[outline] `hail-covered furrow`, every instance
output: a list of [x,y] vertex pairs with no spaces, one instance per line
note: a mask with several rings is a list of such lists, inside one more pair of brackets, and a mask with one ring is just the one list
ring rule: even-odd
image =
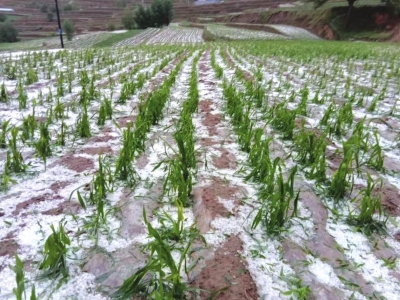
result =
[[[345,283],[355,280],[360,287],[360,291],[366,294],[372,293],[367,288],[365,280],[353,275],[350,271],[343,272],[340,270],[335,273],[333,268],[337,268],[337,263],[334,258],[346,260],[338,253],[333,253],[333,257],[327,257],[329,263],[327,264],[312,256],[323,250],[315,244],[308,241],[310,237],[315,236],[318,238],[325,239],[329,238],[326,232],[320,230],[315,232],[313,228],[313,223],[301,221],[301,226],[298,219],[294,219],[288,231],[288,236],[283,232],[282,236],[286,238],[282,240],[284,252],[284,256],[296,270],[303,280],[303,284],[309,286],[314,294],[319,297],[325,293],[336,294],[340,294],[350,296],[352,292],[348,288]],[[302,220],[311,218],[317,224],[318,219],[313,218],[310,209],[317,203],[310,201],[310,197],[318,200],[311,188],[314,185],[308,186],[306,178],[298,174],[295,180],[295,187],[301,190],[299,196],[300,202],[296,205],[298,210],[297,216]],[[278,149],[275,142],[269,141],[272,149],[268,150],[268,144],[266,147],[272,157],[284,159],[286,166],[293,166],[297,169],[296,162],[291,159],[288,154],[292,152],[292,158],[297,156],[287,144],[278,143]],[[250,81],[253,85],[257,85],[256,78],[257,74],[251,74],[248,70],[247,78],[236,70],[235,74],[239,77],[239,83],[235,84],[240,86],[240,82],[245,85]],[[276,134],[270,127],[265,125],[268,120],[257,122],[257,117],[253,124],[255,131],[258,126],[266,132],[267,137]],[[304,254],[300,255],[304,248],[311,251],[309,255]],[[305,271],[303,267],[311,264],[310,268]],[[300,267],[297,261],[299,260],[304,262]],[[257,146],[256,140],[254,140],[253,149]],[[253,112],[251,116],[257,116],[257,112]],[[303,206],[303,201],[305,202],[307,209]],[[362,297],[358,292],[356,297]],[[319,266],[321,272],[315,267]],[[338,278],[344,278],[343,282]],[[254,151],[250,150],[250,155]],[[318,221],[324,221],[323,217],[322,219]],[[326,270],[327,274],[323,275]],[[263,110],[262,105],[259,106]],[[249,93],[252,94],[252,89]],[[235,96],[240,98],[240,95]],[[249,92],[248,88],[245,89]]]
[[[365,269],[362,265],[359,271],[356,267],[352,268],[347,268],[354,270],[358,273],[363,275],[364,279],[360,282],[361,279],[350,275],[348,270],[343,271],[341,268],[335,272],[347,280],[354,278],[358,281],[358,285],[365,295],[369,295],[373,292],[367,287],[366,282],[371,280],[374,284],[375,291],[379,293],[384,293],[382,288],[376,280],[376,277],[370,274],[379,273],[381,277],[387,278],[388,282],[392,282],[391,287],[388,291],[385,291],[387,296],[390,296],[396,292],[397,287],[396,272],[383,267],[378,267],[379,271],[373,270],[371,266],[366,266]],[[364,246],[362,250],[365,255],[370,256],[372,260],[380,260],[384,262],[388,260],[388,258],[397,256],[391,249],[381,243],[378,247],[385,249],[385,252],[376,251],[376,247],[371,247],[379,237],[374,237],[372,241],[370,241],[361,234],[353,233],[354,229],[350,229],[350,227],[343,223],[348,216],[348,212],[345,210],[340,211],[341,218],[339,227],[343,229],[338,231],[339,236],[343,236],[354,234],[358,236],[358,239],[365,239],[361,243]],[[357,266],[361,263],[357,259],[358,253],[354,253],[355,250],[352,250],[350,255],[347,251],[341,251],[345,256]],[[333,224],[337,224],[338,220],[337,216],[330,215],[328,219],[327,228]],[[356,209],[356,206],[349,204],[349,211]],[[331,259],[330,263],[334,268],[336,263]],[[292,156],[296,157],[299,153],[292,152]],[[291,152],[290,148],[285,147],[288,154]],[[332,204],[327,204],[331,209],[335,209]],[[397,244],[392,241],[388,243],[394,246]],[[343,261],[343,258],[337,257],[337,260]],[[348,249],[346,246],[342,249]],[[307,204],[311,204],[309,200]],[[350,237],[347,241],[351,241]],[[304,177],[303,180],[307,181]],[[344,283],[347,284],[346,280]],[[381,220],[378,219],[377,222]]]
[[[22,250],[20,257],[25,261],[37,260],[37,245],[43,243],[43,239],[50,234],[49,224],[55,225],[60,221],[67,221],[66,228],[72,237],[72,249],[76,249],[74,255],[80,259],[84,259],[87,254],[85,249],[99,247],[107,252],[113,251],[131,243],[125,239],[114,238],[121,226],[118,216],[123,207],[119,205],[125,195],[123,189],[115,189],[118,185],[114,180],[115,162],[113,155],[119,150],[118,133],[113,128],[112,123],[107,123],[105,128],[109,128],[104,135],[98,135],[92,139],[91,145],[75,146],[74,152],[63,156],[60,160],[48,159],[47,164],[47,170],[30,179],[25,176],[17,180],[25,179],[23,190],[21,184],[12,186],[9,195],[18,195],[20,204],[15,204],[15,198],[7,196],[3,197],[1,211],[9,225],[1,231],[2,237],[8,237],[16,247]],[[80,293],[90,295],[94,293],[94,285],[93,276],[82,273],[74,259],[68,261],[71,274],[74,278],[69,285],[62,288],[57,292],[61,295],[71,295],[75,293]],[[89,203],[97,196],[96,183],[99,172],[99,163],[102,164],[102,171],[113,186],[111,194],[103,195],[105,197],[101,208]],[[158,74],[152,80],[160,83],[169,79],[168,89],[172,83],[171,78],[176,76],[180,66],[176,68],[154,73]],[[35,287],[40,294],[45,294],[53,290],[54,286],[49,290],[45,287],[51,282],[47,282]],[[78,190],[86,205],[86,210],[82,211],[76,197]],[[96,221],[96,217],[101,217],[102,213],[106,215],[106,219],[102,224]],[[27,277],[33,282],[37,271],[32,271]],[[81,278],[82,282],[76,290],[71,287]],[[0,275],[8,280],[8,268]],[[1,262],[3,266],[11,264],[11,260],[7,259]],[[107,155],[106,159],[102,159],[97,163],[100,155]],[[26,239],[34,234],[38,239]],[[133,121],[131,114],[127,121]],[[59,180],[54,183],[54,176]],[[146,68],[138,73],[146,72]],[[172,72],[169,76],[168,71]]]
[[[54,110],[52,104],[47,104],[47,110],[42,111],[39,107],[35,107],[35,109],[20,120],[16,119],[11,119],[10,126],[20,126],[20,132],[24,132],[25,121],[33,116],[38,120],[33,131],[34,135],[30,137],[27,141],[18,141],[17,148],[19,148],[23,155],[25,164],[32,164],[32,171],[37,171],[41,169],[45,169],[47,165],[51,167],[59,163],[63,164],[68,158],[68,153],[76,153],[84,159],[85,155],[89,160],[92,151],[99,152],[94,154],[108,154],[119,150],[119,144],[116,140],[119,135],[118,131],[114,129],[113,120],[117,122],[120,126],[124,127],[128,121],[134,121],[136,112],[135,108],[138,104],[141,91],[149,88],[147,82],[150,76],[154,76],[151,80],[153,81],[162,82],[167,74],[159,71],[162,63],[159,61],[146,67],[136,69],[129,74],[125,80],[130,80],[130,86],[133,87],[127,94],[125,101],[121,104],[120,97],[113,99],[114,87],[112,86],[100,89],[100,93],[96,88],[93,96],[95,99],[90,100],[90,94],[85,94],[87,98],[82,100],[82,95],[80,101],[74,101],[74,105],[66,106],[63,102],[57,101]],[[51,135],[50,144],[57,144],[56,151],[53,151],[54,158],[48,158],[45,164],[41,162],[42,158],[34,156],[35,151],[34,141],[40,138],[38,128],[41,122],[46,122]],[[82,115],[82,109],[78,109],[81,104],[84,107],[90,106],[88,110],[89,117],[87,130],[92,137],[88,142],[86,135],[82,140],[77,133],[80,125],[79,119]],[[107,104],[111,112],[106,116],[100,116],[102,107]],[[64,134],[64,144],[60,144],[60,135]],[[6,148],[0,152],[5,156],[9,149]],[[130,99],[134,93],[136,95],[134,99]],[[97,147],[101,147],[99,151],[93,149]],[[33,179],[31,184],[35,185],[35,179]],[[152,74],[148,74],[150,70],[154,70]],[[18,181],[23,179],[16,176]],[[69,155],[71,160],[74,156]],[[57,110],[58,106],[62,110]],[[43,173],[42,176],[48,176]],[[117,86],[114,90],[118,90]]]

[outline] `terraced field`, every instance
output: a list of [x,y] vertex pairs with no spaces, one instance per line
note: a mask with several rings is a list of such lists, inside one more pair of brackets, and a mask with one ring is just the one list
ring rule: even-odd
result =
[[143,297],[149,299],[317,299],[399,299],[400,286],[399,243],[400,201],[400,134],[400,67],[398,47],[389,45],[289,40],[201,43],[197,35],[192,45],[165,45],[168,36],[185,39],[166,28],[141,38],[142,46],[75,50],[2,53],[0,59],[0,234],[0,300],[34,294],[39,299],[98,299]]

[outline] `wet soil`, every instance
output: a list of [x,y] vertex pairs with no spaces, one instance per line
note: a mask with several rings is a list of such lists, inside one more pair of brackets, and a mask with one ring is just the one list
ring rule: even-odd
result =
[[210,291],[208,292],[203,291],[198,295],[197,299],[209,299],[211,291],[219,291],[213,299],[220,300],[231,300],[258,299],[257,289],[251,276],[247,270],[245,262],[241,261],[240,254],[242,250],[242,244],[240,239],[236,236],[230,236],[222,246],[215,251],[214,257],[206,262],[206,267],[200,272],[191,285],[194,287]]

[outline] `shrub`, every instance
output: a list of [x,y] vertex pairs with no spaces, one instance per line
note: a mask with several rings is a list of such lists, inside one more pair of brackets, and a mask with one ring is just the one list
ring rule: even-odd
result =
[[9,43],[18,41],[18,31],[14,25],[11,22],[7,21],[5,22],[0,24],[0,42],[7,42]]
[[132,10],[130,9],[126,9],[122,18],[122,23],[125,29],[129,30],[134,28],[135,27],[134,14]]
[[71,41],[73,37],[74,31],[75,30],[74,27],[73,23],[69,20],[65,20],[63,23],[63,31],[64,31],[68,41]]
[[48,13],[47,14],[47,20],[50,21],[50,22],[54,20],[54,14],[50,12]]
[[8,17],[4,14],[0,14],[0,22],[5,22],[7,18]]
[[111,23],[110,22],[107,26],[107,30],[110,31],[114,31],[116,28],[115,24]]

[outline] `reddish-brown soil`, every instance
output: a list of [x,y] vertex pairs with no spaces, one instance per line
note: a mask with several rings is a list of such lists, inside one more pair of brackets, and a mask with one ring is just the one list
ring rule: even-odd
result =
[[84,148],[79,151],[79,153],[83,153],[93,155],[97,155],[112,154],[113,152],[112,148],[110,146],[107,146],[103,147],[90,147]]
[[214,136],[217,135],[218,130],[217,126],[221,121],[221,114],[215,114],[207,113],[202,120],[202,124],[206,126],[207,126],[208,131],[210,136]]
[[221,156],[219,157],[215,157],[213,160],[213,165],[219,169],[234,169],[236,166],[236,159],[235,155],[231,153],[227,150],[223,149],[221,149]]
[[381,202],[383,207],[388,214],[392,216],[400,216],[400,195],[398,190],[394,187],[388,184],[384,186],[380,189],[376,189],[376,191],[375,192],[380,194],[381,196]]
[[70,184],[70,182],[66,181],[63,181],[59,182],[55,182],[52,184],[51,184],[50,188],[54,193],[58,193],[58,191],[64,188]]
[[66,201],[61,203],[60,203],[56,208],[50,209],[41,213],[44,215],[58,215],[62,214],[67,215],[75,215],[79,213],[79,211],[81,208],[80,204],[76,202]]
[[70,169],[79,173],[89,170],[94,168],[94,164],[93,160],[84,157],[76,156],[72,154],[68,154],[61,158],[61,159],[58,163]]
[[[17,252],[19,246],[15,239],[14,238],[14,232],[10,232],[1,240],[0,241],[0,257],[6,256],[11,257],[13,257]],[[5,267],[4,265],[0,265],[0,272]]]
[[117,121],[120,127],[127,127],[127,123],[134,124],[135,120],[136,120],[136,116],[123,116],[125,117],[121,117],[117,119]]
[[206,112],[204,113],[209,113],[214,110],[213,109],[211,106],[213,105],[213,102],[210,100],[203,100],[199,101],[199,112],[201,113]]
[[16,206],[15,210],[13,211],[13,215],[15,216],[20,214],[20,212],[28,208],[30,205],[35,204],[48,200],[58,200],[62,198],[58,195],[45,194],[43,195],[37,196],[25,201],[18,204]]
[[0,241],[0,256],[10,256],[10,257],[15,255],[18,248],[18,246],[17,242],[13,239],[6,239]]
[[218,178],[212,178],[212,182],[209,186],[195,188],[193,191],[194,207],[194,213],[196,217],[199,230],[203,233],[207,232],[210,228],[210,222],[217,216],[228,217],[230,213],[220,201],[218,201],[218,196],[222,199],[233,200],[238,206],[240,203],[237,195],[239,191],[239,187],[230,186],[229,183],[225,182]]
[[[230,236],[222,246],[215,251],[214,257],[210,260],[206,261],[206,266],[198,275],[192,283],[192,286],[197,288],[206,290],[211,292],[220,290],[214,299],[219,300],[231,300],[258,299],[257,289],[253,280],[247,269],[245,264],[240,257],[240,253],[242,250],[242,244],[240,240],[237,236]],[[210,293],[204,291],[200,293],[200,299],[209,299]]]
[[117,138],[109,135],[105,135],[103,136],[99,136],[93,137],[88,140],[89,143],[97,143],[108,142],[108,141],[116,139]]

